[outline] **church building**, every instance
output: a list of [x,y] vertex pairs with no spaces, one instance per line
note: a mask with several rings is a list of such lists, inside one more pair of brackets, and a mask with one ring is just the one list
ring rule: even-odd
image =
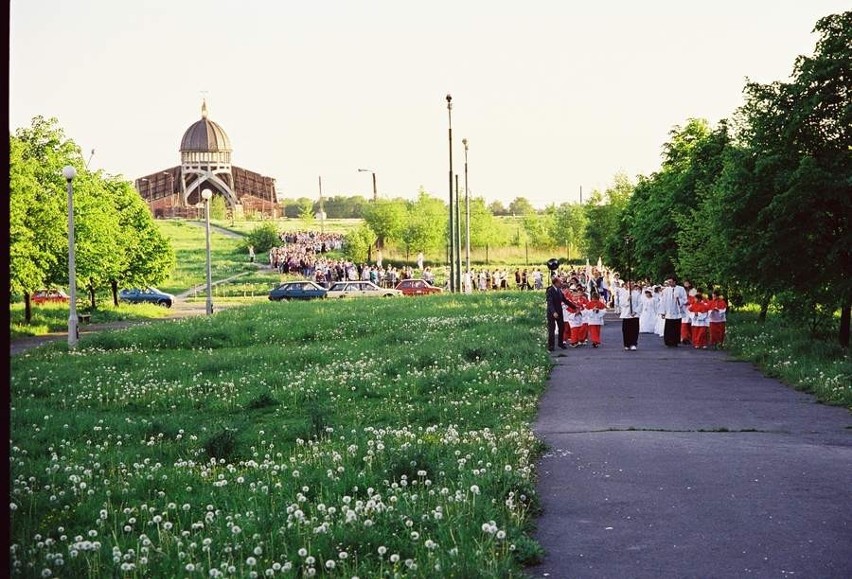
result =
[[155,218],[177,217],[194,218],[201,215],[200,210],[203,206],[202,190],[210,188],[214,196],[223,197],[232,218],[241,218],[247,214],[259,214],[270,217],[277,217],[283,214],[277,200],[274,179],[231,164],[232,147],[228,136],[219,124],[209,119],[206,101],[202,103],[201,119],[192,124],[184,133],[180,146],[181,165],[160,170],[135,180],[136,189],[147,203]]

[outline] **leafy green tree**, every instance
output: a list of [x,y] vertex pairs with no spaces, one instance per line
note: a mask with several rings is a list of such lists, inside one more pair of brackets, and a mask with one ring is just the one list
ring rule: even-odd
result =
[[813,56],[797,58],[791,82],[767,84],[748,83],[746,87],[746,103],[739,111],[738,140],[744,151],[731,157],[727,171],[730,177],[720,195],[728,214],[722,234],[728,247],[735,248],[728,269],[738,282],[761,288],[768,294],[780,295],[788,289],[799,294],[800,308],[820,309],[830,315],[839,308],[841,313],[839,341],[848,348],[852,279],[848,274],[852,244],[848,221],[852,210],[852,155],[850,131],[852,116],[850,80],[852,76],[852,11],[820,18],[814,30],[819,36]]
[[211,219],[222,220],[226,219],[228,215],[228,210],[227,203],[222,195],[213,195],[210,201],[210,215]]
[[417,201],[407,203],[407,216],[403,229],[401,240],[406,249],[406,252],[419,251],[426,253],[439,250],[445,245],[448,217],[448,210],[446,204],[441,200],[430,195],[421,188]]
[[388,200],[384,199],[378,199],[368,205],[364,213],[364,218],[366,222],[377,237],[376,246],[381,249],[387,241],[401,240],[408,216],[408,212],[405,201],[401,199]]
[[376,243],[377,237],[375,233],[368,224],[363,223],[345,235],[344,253],[351,261],[364,263],[368,261],[373,244]]
[[82,163],[79,151],[73,141],[67,139],[55,118],[48,119],[38,116],[33,119],[30,127],[18,129],[10,139],[10,295],[23,295],[25,304],[25,318],[28,323],[31,319],[30,294],[41,286],[68,285],[67,203],[66,184],[61,172],[65,165]]
[[549,208],[548,213],[551,217],[548,223],[548,233],[553,247],[568,245],[569,251],[569,258],[577,258],[583,255],[584,249],[585,232],[587,224],[586,214],[582,205],[574,203],[564,203],[559,206]]
[[64,215],[61,200],[65,200],[60,192],[42,187],[37,180],[37,160],[26,156],[25,143],[17,137],[10,137],[10,146],[9,265],[10,296],[22,295],[25,302],[25,318],[28,323],[32,315],[30,297],[31,293],[46,283],[57,263],[57,257],[62,251],[64,240],[61,236]]
[[175,253],[168,240],[156,226],[148,206],[128,182],[119,177],[102,177],[102,190],[105,198],[111,199],[118,216],[119,232],[115,242],[116,250],[121,252],[123,256],[120,262],[121,269],[116,276],[110,279],[113,303],[118,305],[118,288],[120,284],[128,287],[156,285],[166,278],[175,265]]
[[613,184],[602,193],[597,190],[593,191],[586,202],[584,208],[588,224],[585,230],[584,241],[587,255],[592,262],[608,254],[606,250],[608,239],[618,237],[619,229],[619,218],[626,207],[635,186],[623,172],[615,175]]
[[29,321],[29,294],[38,287],[68,284],[67,189],[61,170],[67,164],[77,168],[77,177],[73,180],[76,270],[77,286],[88,289],[92,307],[96,307],[95,290],[108,282],[112,284],[114,299],[117,281],[140,279],[153,280],[163,277],[173,262],[173,254],[167,241],[158,232],[150,233],[153,223],[147,207],[128,182],[85,171],[79,148],[67,137],[54,119],[35,117],[30,127],[19,129],[10,139],[10,251],[11,263],[10,288],[13,294],[23,294]]
[[523,227],[530,244],[534,247],[541,248],[550,248],[554,246],[550,235],[551,223],[553,217],[552,214],[542,213],[543,214],[531,213],[523,216]]
[[535,209],[529,200],[523,197],[517,197],[509,204],[508,213],[517,216],[522,216],[530,213],[534,213]]
[[491,203],[488,206],[489,211],[496,216],[504,216],[512,214],[499,200],[496,200]]
[[[631,248],[634,271],[638,276],[659,280],[675,272],[683,276],[690,276],[694,273],[680,267],[677,235],[682,224],[700,204],[698,191],[710,189],[721,171],[723,163],[723,153],[728,142],[727,129],[725,125],[714,131],[704,119],[690,119],[685,127],[676,127],[670,132],[671,140],[664,145],[664,159],[661,170],[648,177],[640,177],[621,220],[621,225],[625,235],[630,235],[633,240]],[[617,241],[613,239],[607,247],[610,261],[623,267],[625,256],[619,256]]]
[[[470,241],[472,247],[493,247],[509,241],[505,235],[501,235],[503,229],[488,207],[483,197],[475,197],[470,199]],[[461,221],[461,247],[464,247],[466,232],[466,218],[462,210]],[[449,238],[448,231],[445,229],[445,237]]]

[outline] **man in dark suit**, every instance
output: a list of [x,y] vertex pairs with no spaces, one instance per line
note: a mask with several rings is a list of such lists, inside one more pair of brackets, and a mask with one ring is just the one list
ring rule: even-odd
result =
[[558,331],[559,348],[563,349],[567,349],[567,344],[563,341],[564,329],[564,323],[562,305],[563,303],[572,308],[577,307],[574,303],[566,298],[561,288],[563,283],[560,275],[552,275],[551,284],[546,290],[547,312],[548,344],[548,351],[554,351],[554,333]]

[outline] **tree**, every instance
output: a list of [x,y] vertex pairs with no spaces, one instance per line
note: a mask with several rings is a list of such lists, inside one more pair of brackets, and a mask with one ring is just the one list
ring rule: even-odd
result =
[[79,286],[89,289],[91,304],[95,308],[95,289],[108,282],[112,284],[114,297],[117,283],[121,280],[160,280],[173,263],[173,253],[167,241],[155,229],[147,207],[128,182],[86,171],[78,146],[66,138],[54,119],[35,117],[30,128],[18,129],[10,141],[10,254],[11,262],[10,289],[13,295],[23,293],[28,322],[30,318],[29,294],[36,287],[68,284],[67,185],[61,173],[63,165],[72,165],[78,170],[73,182],[74,204],[76,275]]
[[156,226],[148,206],[128,182],[119,177],[103,177],[103,192],[106,198],[111,199],[118,216],[119,235],[116,239],[116,250],[123,254],[118,273],[110,279],[113,303],[118,304],[118,285],[124,285],[129,287],[155,285],[165,279],[175,264],[175,254],[168,240]]
[[445,245],[448,217],[448,210],[446,204],[441,200],[430,195],[421,188],[417,201],[407,203],[407,216],[403,230],[401,240],[407,251],[421,251],[425,253],[439,250]]
[[564,203],[557,207],[550,207],[547,211],[551,216],[548,225],[548,233],[553,247],[568,245],[568,257],[571,258],[570,248],[576,248],[578,253],[574,255],[575,260],[583,253],[584,249],[585,230],[587,225],[587,219],[582,205],[573,203]]
[[508,210],[508,214],[519,216],[525,215],[529,213],[534,213],[535,209],[527,199],[523,197],[516,197],[509,205]]
[[[503,241],[508,241],[502,233],[502,229],[498,221],[488,208],[483,197],[475,197],[470,199],[470,242],[472,247],[485,247],[498,245]],[[464,212],[462,212],[460,225],[461,237],[460,247],[464,248],[466,233],[466,224]],[[448,239],[448,230],[445,235]]]
[[852,76],[852,11],[820,18],[814,30],[819,36],[813,57],[800,56],[796,61],[791,82],[766,84],[748,83],[745,90],[747,103],[738,111],[740,122],[737,136],[743,152],[731,157],[728,172],[736,180],[729,179],[721,195],[729,214],[723,234],[727,244],[738,243],[736,256],[744,266],[732,262],[729,269],[739,280],[776,294],[790,288],[799,294],[799,302],[813,310],[820,309],[829,314],[841,309],[839,341],[848,348],[850,310],[852,306],[852,280],[848,274],[852,244],[848,222],[852,209],[852,150],[850,146],[852,115],[850,80]]
[[400,199],[391,200],[379,199],[367,205],[364,214],[365,220],[377,237],[376,246],[381,249],[387,241],[401,240],[408,215],[405,201]]
[[607,255],[607,243],[613,243],[609,239],[623,237],[619,235],[619,217],[625,209],[635,186],[624,173],[617,173],[614,178],[613,184],[602,193],[597,190],[593,191],[586,202],[584,208],[588,224],[586,228],[584,241],[588,257],[593,261]]
[[82,159],[75,144],[64,135],[55,118],[48,119],[38,116],[33,119],[30,128],[19,128],[10,139],[10,294],[23,296],[25,304],[25,318],[28,323],[31,319],[30,294],[41,286],[65,285],[68,281],[67,205],[66,184],[61,171],[66,164],[81,164]]
[[506,209],[502,202],[496,200],[487,206],[489,210],[494,216],[503,216],[511,214],[509,210]]
[[228,209],[227,204],[223,196],[219,195],[214,195],[210,201],[210,215],[211,219],[222,220],[226,219],[228,214]]
[[[700,200],[697,192],[704,188],[709,190],[722,169],[722,155],[728,140],[725,126],[714,131],[705,119],[690,119],[684,128],[677,126],[670,131],[671,138],[664,146],[664,159],[661,170],[648,177],[640,177],[621,219],[622,232],[632,237],[635,243],[632,252],[634,270],[639,277],[659,279],[676,272],[681,275],[692,275],[680,267],[677,236],[680,223],[690,215],[690,211],[698,207]],[[608,240],[608,257],[614,264],[622,260],[616,251],[625,236],[620,235],[621,241]]]
[[377,237],[375,233],[368,224],[363,223],[346,234],[344,248],[344,252],[347,257],[354,262],[366,263],[368,261],[371,247],[376,243]]

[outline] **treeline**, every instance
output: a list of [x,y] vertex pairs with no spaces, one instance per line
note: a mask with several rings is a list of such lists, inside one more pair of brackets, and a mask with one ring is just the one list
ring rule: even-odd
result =
[[[312,215],[316,215],[323,211],[327,219],[360,219],[365,217],[365,213],[371,201],[358,194],[353,196],[335,196],[324,198],[322,205],[316,200],[305,197],[281,199],[280,203],[285,217],[292,218],[302,218]],[[501,201],[493,201],[486,207],[493,216],[520,216],[537,212],[529,200],[523,197],[517,197],[506,207]]]
[[703,120],[692,119],[684,126],[672,130],[660,171],[641,178],[625,199],[618,190],[610,201],[619,207],[615,212],[597,208],[592,211],[607,213],[604,222],[589,213],[608,263],[625,272],[630,263],[633,276],[660,280],[672,272],[705,287],[722,286],[733,297],[740,296],[761,305],[763,317],[771,303],[777,305],[783,313],[809,323],[812,330],[830,326],[840,309],[839,342],[848,347],[852,295],[849,218],[852,206],[852,11],[821,18],[815,28],[818,38],[813,56],[797,58],[789,82],[747,83],[744,89],[745,102],[732,117],[712,126]]
[[175,257],[168,240],[161,235],[146,204],[129,182],[123,178],[87,171],[80,149],[57,125],[57,120],[35,117],[30,128],[20,129],[10,136],[9,217],[9,289],[12,300],[24,298],[26,321],[31,321],[31,294],[40,287],[68,286],[68,234],[67,187],[62,172],[63,166],[74,166],[78,175],[73,179],[76,277],[81,292],[87,293],[91,306],[96,307],[95,296],[98,289],[109,286],[116,305],[118,286],[155,284],[164,279],[174,266]]

